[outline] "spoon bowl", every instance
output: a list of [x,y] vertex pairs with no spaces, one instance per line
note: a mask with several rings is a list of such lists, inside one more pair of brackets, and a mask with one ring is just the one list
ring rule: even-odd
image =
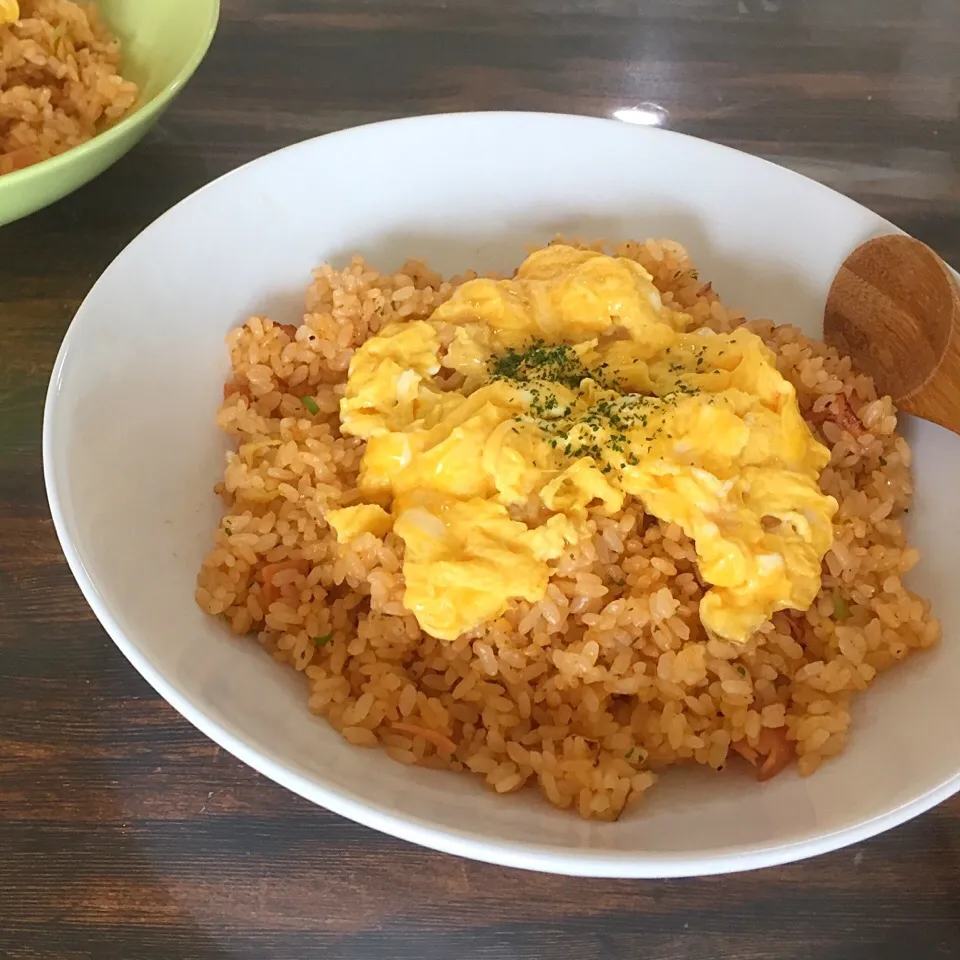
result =
[[928,246],[906,235],[889,235],[871,239],[854,250],[839,269],[828,296],[824,316],[824,340],[840,352],[849,355],[860,370],[874,379],[879,393],[889,394],[901,409],[960,433],[960,293],[951,270]]

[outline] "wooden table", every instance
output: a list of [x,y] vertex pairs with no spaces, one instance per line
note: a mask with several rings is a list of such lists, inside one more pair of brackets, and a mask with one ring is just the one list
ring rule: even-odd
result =
[[204,66],[154,134],[111,172],[53,208],[0,231],[0,957],[112,960],[382,958],[393,960],[591,960],[634,957],[812,960],[960,958],[960,802],[955,800],[884,836],[812,862],[733,877],[667,882],[592,881],[526,874],[423,851],[338,818],[268,782],[205,739],[160,699],[123,659],[89,611],[61,557],[44,497],[40,437],[44,390],[60,341],[80,301],[112,258],[158,214],[208,180],[267,151],[345,126],[428,111],[516,108],[608,115],[624,107],[662,108],[667,126],[767,156],[857,197],[960,264],[960,5],[954,0],[432,0],[225,0],[220,33]]

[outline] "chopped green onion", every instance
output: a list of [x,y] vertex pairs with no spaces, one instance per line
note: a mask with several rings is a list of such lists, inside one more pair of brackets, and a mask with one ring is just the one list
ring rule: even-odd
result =
[[835,591],[834,594],[834,618],[839,621],[849,619],[852,615],[850,607],[846,600],[840,593]]
[[311,396],[305,396],[301,398],[301,400],[304,406],[312,416],[319,413],[320,409],[315,399]]
[[332,633],[327,633],[329,634],[314,637],[313,641],[317,647],[321,647],[326,645],[332,638]]
[[233,536],[232,535],[232,529],[228,526],[224,526],[224,532],[227,537]]
[[746,677],[747,671],[745,667],[741,665],[737,665],[737,671],[741,677]]

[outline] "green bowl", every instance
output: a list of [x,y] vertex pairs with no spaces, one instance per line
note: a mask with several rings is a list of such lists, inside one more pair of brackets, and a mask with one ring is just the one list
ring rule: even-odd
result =
[[101,15],[123,42],[122,74],[140,86],[140,97],[133,109],[123,120],[89,141],[60,155],[13,173],[0,175],[0,226],[28,215],[60,199],[96,177],[128,152],[149,130],[196,70],[211,43],[219,17],[219,0],[99,0]]

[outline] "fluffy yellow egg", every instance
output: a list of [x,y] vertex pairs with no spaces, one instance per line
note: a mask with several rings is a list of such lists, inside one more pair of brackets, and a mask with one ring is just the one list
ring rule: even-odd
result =
[[0,0],[0,25],[12,24],[17,23],[20,17],[20,10],[17,0]]
[[512,279],[465,282],[427,321],[393,324],[363,344],[354,355],[341,408],[342,432],[367,440],[360,480],[361,505],[330,513],[328,519],[342,542],[366,531],[382,537],[390,527],[404,542],[405,603],[428,633],[447,640],[502,615],[512,599],[542,600],[554,560],[592,532],[587,509],[618,513],[628,496],[638,499],[649,514],[678,525],[694,540],[701,577],[710,587],[701,604],[701,621],[712,634],[743,642],[777,609],[809,607],[820,586],[820,564],[831,543],[835,501],[821,493],[817,478],[830,458],[801,417],[793,388],[777,371],[773,356],[759,338],[742,329],[726,335],[691,328],[691,318],[664,305],[650,275],[635,262],[556,244],[531,256]]

